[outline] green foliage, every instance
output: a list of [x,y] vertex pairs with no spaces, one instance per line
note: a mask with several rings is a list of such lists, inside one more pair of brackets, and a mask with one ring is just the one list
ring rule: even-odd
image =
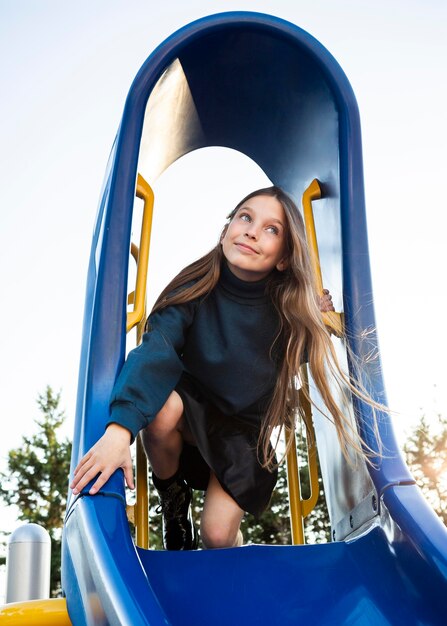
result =
[[273,493],[268,507],[257,520],[251,513],[245,515],[241,525],[241,529],[244,539],[244,544],[267,544],[286,545],[291,543],[291,537],[287,489],[287,475],[285,463],[279,468],[277,485]]
[[39,524],[47,530],[52,540],[51,593],[56,596],[60,589],[61,533],[65,511],[71,452],[71,443],[66,439],[59,442],[58,431],[65,420],[64,414],[59,410],[60,394],[55,394],[49,385],[43,394],[39,395],[37,403],[42,416],[34,421],[38,429],[36,434],[23,437],[21,446],[10,451],[8,455],[8,473],[0,473],[0,498],[8,505],[16,505],[20,511],[19,520]]
[[4,533],[6,532],[0,530],[0,567],[2,567],[6,565],[7,537],[7,533]]
[[[289,509],[289,502],[286,465],[283,463],[279,468],[277,485],[274,491],[268,508],[257,521],[252,515],[246,515],[241,526],[245,543],[281,545],[288,545],[292,543]],[[319,499],[315,508],[304,521],[304,531],[306,543],[323,543],[330,540],[330,522],[323,491],[321,476],[319,480],[320,488]],[[298,446],[298,455],[301,460],[300,467],[300,482],[302,498],[308,498],[310,494],[310,486],[307,459],[305,453],[304,444],[301,440]]]
[[445,525],[447,525],[447,419],[438,414],[436,421],[431,420],[430,424],[424,415],[411,433],[404,447],[407,462],[417,483],[428,501]]
[[163,549],[162,540],[162,523],[161,514],[159,510],[159,502],[156,489],[153,485],[151,478],[152,471],[149,468],[149,544],[151,549],[159,550]]

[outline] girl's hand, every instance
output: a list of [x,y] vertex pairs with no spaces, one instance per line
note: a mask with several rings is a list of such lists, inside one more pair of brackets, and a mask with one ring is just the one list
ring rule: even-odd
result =
[[320,300],[319,307],[321,312],[324,312],[335,311],[335,310],[329,290],[325,289],[323,290],[323,294],[324,295],[320,296]]
[[74,495],[79,494],[86,485],[98,474],[100,475],[88,492],[92,495],[96,494],[115,471],[120,467],[123,469],[126,482],[129,488],[134,489],[134,483],[130,447],[131,433],[125,428],[115,423],[111,423],[107,428],[105,433],[81,460],[75,470],[73,479],[70,485]]

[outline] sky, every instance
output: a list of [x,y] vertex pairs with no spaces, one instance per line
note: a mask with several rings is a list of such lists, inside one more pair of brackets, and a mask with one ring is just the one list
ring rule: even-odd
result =
[[[437,414],[447,414],[447,342],[443,316],[447,310],[445,224],[446,203],[443,182],[447,175],[447,3],[443,0],[338,0],[205,1],[79,0],[75,3],[56,0],[0,0],[0,264],[2,300],[0,311],[0,381],[2,432],[0,440],[0,468],[4,469],[8,450],[20,446],[22,437],[35,432],[34,419],[39,416],[35,399],[49,385],[61,393],[61,405],[67,415],[65,434],[72,436],[88,256],[95,216],[106,164],[132,80],[151,51],[175,30],[199,17],[230,10],[247,10],[268,13],[293,22],[317,38],[341,64],[356,94],[361,115],[367,216],[377,324],[385,383],[398,439],[402,445],[410,429],[424,412],[435,423]],[[175,205],[217,205],[222,216],[246,193],[257,187],[262,176],[254,165],[227,152],[211,150],[205,154],[193,154],[173,166],[156,184],[156,197]],[[165,244],[165,237],[172,236],[172,211],[165,212],[171,222],[158,225],[158,243],[150,264],[162,259],[164,271],[153,285],[154,295],[177,269]],[[181,243],[193,259],[215,243],[203,234]],[[0,504],[0,528],[6,530],[16,524],[14,513]],[[176,223],[176,232],[184,233],[183,225]]]

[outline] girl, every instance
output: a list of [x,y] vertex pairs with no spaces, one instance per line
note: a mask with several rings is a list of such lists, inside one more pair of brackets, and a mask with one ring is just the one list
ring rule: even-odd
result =
[[345,454],[351,446],[360,454],[362,450],[350,425],[333,397],[326,375],[327,368],[355,393],[354,389],[338,364],[329,334],[323,322],[321,311],[334,310],[328,290],[320,299],[316,293],[301,214],[291,199],[276,186],[249,193],[229,215],[218,244],[212,251],[180,272],[160,295],[148,320],[142,344],[129,354],[113,390],[110,421],[103,436],[82,459],[75,470],[71,487],[76,495],[99,474],[89,492],[94,495],[118,467],[123,468],[127,486],[134,487],[129,446],[139,431],[153,471],[153,482],[159,493],[163,517],[164,546],[168,549],[192,549],[197,547],[197,537],[190,515],[191,487],[206,490],[200,528],[203,545],[207,548],[241,545],[240,523],[246,510],[257,516],[267,507],[277,476],[277,461],[270,439],[275,426],[294,428],[299,407],[297,378],[301,364],[308,359],[314,381],[336,426],[339,439]]

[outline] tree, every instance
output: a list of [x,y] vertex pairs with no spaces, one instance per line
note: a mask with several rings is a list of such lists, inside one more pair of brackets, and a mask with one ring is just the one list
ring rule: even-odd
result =
[[445,525],[447,525],[447,418],[438,415],[435,424],[432,419],[429,424],[424,414],[417,425],[413,430],[404,446],[404,450],[407,462],[417,483],[428,501]]
[[35,420],[38,429],[35,435],[23,437],[21,446],[8,452],[8,473],[0,473],[0,497],[8,505],[18,506],[20,520],[41,525],[49,532],[52,542],[51,582],[50,586],[52,595],[57,595],[60,591],[61,534],[65,512],[71,452],[71,443],[66,439],[59,441],[58,432],[65,420],[63,412],[59,409],[60,393],[55,394],[48,385],[45,392],[38,396],[37,404],[43,416]]

